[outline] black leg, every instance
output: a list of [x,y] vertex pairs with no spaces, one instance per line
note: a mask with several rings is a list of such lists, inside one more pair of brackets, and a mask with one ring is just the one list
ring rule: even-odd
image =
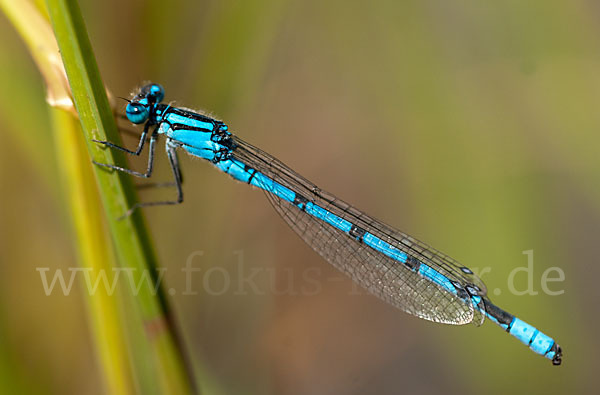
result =
[[[177,183],[175,182],[148,182],[150,183],[136,184],[136,188],[139,190],[145,189],[149,189],[169,187],[176,187]],[[179,170],[179,177],[180,177],[179,181],[182,186],[184,183],[183,173],[179,164],[178,159],[178,154],[175,149],[174,159],[175,165]]]
[[175,205],[183,202],[183,192],[181,184],[182,180],[181,172],[180,172],[176,149],[178,147],[169,140],[166,143],[167,150],[167,154],[173,175],[175,182],[175,186],[177,190],[177,199],[172,201],[165,201],[145,202],[137,203],[130,208],[119,220],[130,215],[137,209],[144,207],[166,205]]
[[[118,149],[127,153],[138,156],[141,152],[144,146],[150,125],[151,123],[147,122],[141,135],[136,151],[132,151],[126,148],[117,145],[107,141],[91,140],[95,142],[113,148]],[[153,133],[154,135],[157,129]]]
[[179,186],[183,185],[183,176],[180,165],[179,164],[178,155],[176,149],[178,147],[177,145],[169,144],[168,147],[169,147],[167,152],[169,156],[172,169],[174,170],[178,181]]
[[[146,172],[142,173],[121,167],[109,164],[105,164],[94,161],[91,161],[97,165],[124,172],[138,177],[148,178],[152,175],[153,168],[155,145],[158,134],[156,128],[150,137],[148,163]],[[144,139],[145,141],[145,133],[142,139],[140,143],[142,147]],[[127,150],[120,147],[114,146],[120,149]],[[112,147],[111,143],[105,144]],[[147,131],[143,132],[147,133]]]

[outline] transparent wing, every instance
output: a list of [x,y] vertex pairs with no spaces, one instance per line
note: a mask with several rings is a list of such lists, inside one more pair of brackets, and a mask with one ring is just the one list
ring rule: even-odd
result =
[[274,157],[232,135],[234,144],[233,157],[246,165],[259,171],[278,183],[307,198],[315,204],[360,227],[408,255],[433,268],[451,280],[459,292],[455,295],[400,263],[360,242],[346,233],[308,214],[292,204],[269,192],[269,186],[263,186],[269,200],[275,209],[296,233],[328,262],[341,271],[350,276],[352,280],[387,302],[409,313],[428,320],[450,324],[483,323],[483,306],[474,306],[469,295],[477,294],[484,297],[486,290],[482,281],[467,268],[462,266],[452,259],[404,233],[394,229],[367,215],[319,188],[293,171]]

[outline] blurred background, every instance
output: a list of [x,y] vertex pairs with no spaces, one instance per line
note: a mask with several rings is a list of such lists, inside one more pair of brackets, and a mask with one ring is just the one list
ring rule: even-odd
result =
[[[493,4],[448,0],[363,2],[350,0],[160,1],[81,1],[81,6],[104,81],[115,95],[126,96],[146,80],[158,81],[166,87],[166,101],[205,111],[228,122],[231,131],[279,158],[313,182],[372,215],[423,240],[481,273],[494,302],[555,338],[565,350],[563,366],[556,368],[492,324],[456,327],[431,323],[408,315],[355,288],[291,232],[259,191],[235,182],[202,161],[181,155],[185,181],[185,205],[145,210],[168,285],[173,291],[170,298],[202,387],[209,382],[215,394],[288,394],[507,393],[592,393],[597,391],[598,319],[598,236],[600,232],[600,112],[600,3],[593,1],[507,1]],[[86,315],[83,280],[66,296],[57,291],[46,297],[37,267],[66,270],[77,266],[72,234],[55,167],[43,81],[22,42],[4,16],[0,16],[0,187],[0,387],[11,388],[11,393],[100,394],[102,390]],[[154,180],[171,180],[166,161],[160,154]],[[187,261],[202,271],[193,273],[191,295],[183,270]],[[142,200],[154,200],[173,191],[142,191]],[[125,136],[126,145],[133,147],[136,139]],[[144,157],[131,166],[144,167]]]

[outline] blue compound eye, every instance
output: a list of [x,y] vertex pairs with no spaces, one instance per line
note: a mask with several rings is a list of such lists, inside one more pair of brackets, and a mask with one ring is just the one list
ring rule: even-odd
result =
[[138,124],[144,123],[148,119],[149,115],[149,111],[147,105],[142,104],[138,102],[130,102],[126,108],[126,115],[129,120],[133,123]]
[[150,94],[156,98],[156,102],[161,102],[164,98],[164,90],[162,86],[158,84],[152,84],[150,88]]
[[143,96],[148,98],[150,102],[158,103],[162,101],[164,97],[164,88],[158,84],[152,83],[145,86],[141,89],[141,93]]

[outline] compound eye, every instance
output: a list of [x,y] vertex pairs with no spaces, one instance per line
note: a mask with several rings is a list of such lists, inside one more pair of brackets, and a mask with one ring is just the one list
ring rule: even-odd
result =
[[138,124],[144,123],[148,119],[149,115],[149,111],[147,106],[142,104],[138,102],[132,102],[127,105],[126,110],[126,115],[129,120],[133,123]]
[[164,89],[161,85],[157,84],[151,84],[150,89],[150,95],[154,97],[156,101],[157,102],[161,102],[164,98]]
[[149,101],[152,102],[157,103],[162,101],[164,97],[164,88],[158,84],[152,83],[144,86],[141,90],[141,95],[148,98]]

